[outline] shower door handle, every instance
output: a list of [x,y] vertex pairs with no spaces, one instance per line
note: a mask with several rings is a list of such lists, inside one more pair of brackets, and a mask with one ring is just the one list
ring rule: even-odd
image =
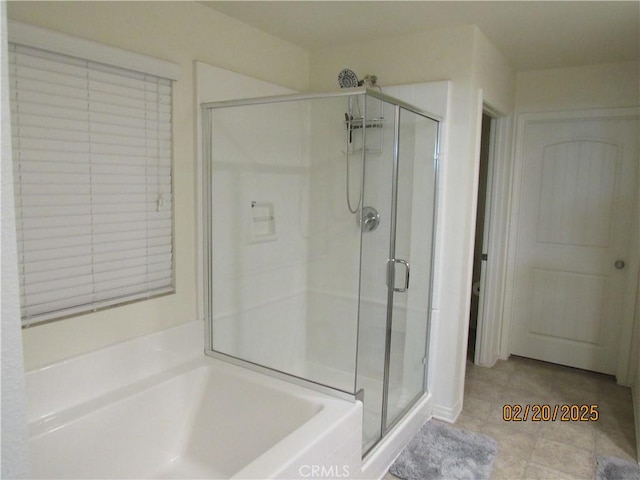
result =
[[[389,259],[387,262],[387,287],[392,288],[394,292],[402,293],[407,291],[409,287],[410,273],[410,268],[409,264],[406,260],[400,259]],[[405,283],[403,288],[395,288],[395,265],[399,263],[405,266]]]

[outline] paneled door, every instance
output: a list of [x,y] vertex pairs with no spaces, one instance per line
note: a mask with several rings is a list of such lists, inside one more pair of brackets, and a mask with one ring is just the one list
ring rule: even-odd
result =
[[518,355],[609,374],[616,374],[623,322],[623,303],[628,284],[637,275],[635,261],[631,256],[633,229],[637,228],[638,136],[638,116],[602,116],[593,114],[582,118],[567,118],[562,115],[534,115],[521,122],[518,142],[522,173],[520,187],[515,260],[515,283],[510,353]]

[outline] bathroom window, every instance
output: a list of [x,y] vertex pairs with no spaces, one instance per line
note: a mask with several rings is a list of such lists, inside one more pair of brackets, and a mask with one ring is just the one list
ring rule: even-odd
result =
[[[54,33],[62,46],[81,47],[82,57],[48,50],[47,31],[28,26],[9,25],[9,66],[16,217],[23,326],[48,321],[173,292],[172,125],[171,121],[172,79],[119,66],[117,60],[121,55],[125,64],[137,63],[135,57],[127,59],[127,52]],[[99,59],[108,58],[108,64],[83,55],[94,51]],[[12,42],[12,27],[20,38],[27,42]],[[29,43],[47,44],[44,49]]]

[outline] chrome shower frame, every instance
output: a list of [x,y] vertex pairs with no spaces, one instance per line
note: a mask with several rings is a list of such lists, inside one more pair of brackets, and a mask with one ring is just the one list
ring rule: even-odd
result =
[[442,122],[442,117],[416,107],[399,99],[383,93],[376,89],[372,89],[365,87],[359,87],[357,88],[343,89],[337,92],[321,93],[299,94],[289,94],[260,97],[255,97],[243,99],[214,102],[202,103],[201,107],[203,114],[213,109],[246,105],[251,105],[277,103],[292,101],[308,100],[337,97],[346,97],[354,95],[365,94],[400,107],[422,116],[438,122]]
[[[401,108],[408,111],[437,122],[435,145],[433,156],[435,172],[434,205],[434,227],[432,235],[431,256],[435,259],[435,242],[438,219],[440,137],[442,132],[442,118],[436,115],[374,89],[363,87],[344,89],[336,92],[307,94],[291,94],[203,103],[201,107],[202,119],[202,162],[203,168],[202,189],[204,202],[202,223],[203,227],[204,295],[204,314],[206,342],[205,354],[258,372],[337,397],[354,401],[359,398],[355,384],[352,392],[341,390],[220,352],[214,350],[211,327],[212,309],[212,264],[211,260],[212,242],[212,193],[211,188],[212,162],[212,116],[214,110],[240,106],[267,104],[359,95],[366,95],[388,103],[394,108],[393,182],[393,200],[397,202],[397,174],[399,162],[399,118]],[[408,405],[395,422],[387,426],[388,383],[390,372],[391,329],[392,325],[391,313],[392,305],[388,304],[385,347],[381,440],[421,398]],[[396,226],[394,211],[391,220],[391,238],[390,251],[394,251]],[[427,390],[427,367],[423,379],[423,395]],[[430,338],[430,323],[431,307],[427,320],[427,338]],[[432,265],[430,275],[430,284],[433,285],[434,273]],[[429,305],[432,305],[432,288],[428,293]],[[360,205],[362,205],[364,190],[363,186],[360,193]],[[429,344],[427,341],[425,359],[429,357]],[[365,161],[362,170],[362,185],[364,185]],[[362,248],[360,248],[360,265],[362,261]],[[366,452],[371,454],[375,444]],[[356,380],[358,367],[356,358]],[[360,321],[358,312],[358,331]],[[362,216],[362,207],[358,214]],[[363,160],[365,154],[363,147]]]

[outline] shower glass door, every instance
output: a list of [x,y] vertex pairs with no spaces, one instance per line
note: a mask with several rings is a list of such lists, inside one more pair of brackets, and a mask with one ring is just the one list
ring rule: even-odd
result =
[[395,246],[390,242],[395,251],[390,248],[389,258],[396,261],[390,261],[389,297],[391,304],[391,339],[387,339],[390,359],[386,427],[390,428],[402,415],[424,392],[428,332],[430,309],[433,233],[435,221],[435,154],[437,122],[399,107],[400,121],[398,145],[397,190],[396,206]]
[[[438,122],[400,106],[383,103],[384,121],[381,128],[368,128],[366,132],[369,149],[366,155],[363,206],[376,208],[380,215],[379,229],[362,233],[360,308],[357,388],[364,390],[363,452],[369,451],[424,393],[431,289],[433,229],[435,221],[436,161]],[[376,112],[378,99],[369,97],[366,110]],[[377,150],[372,146],[380,145],[378,135],[382,136],[381,148]]]

